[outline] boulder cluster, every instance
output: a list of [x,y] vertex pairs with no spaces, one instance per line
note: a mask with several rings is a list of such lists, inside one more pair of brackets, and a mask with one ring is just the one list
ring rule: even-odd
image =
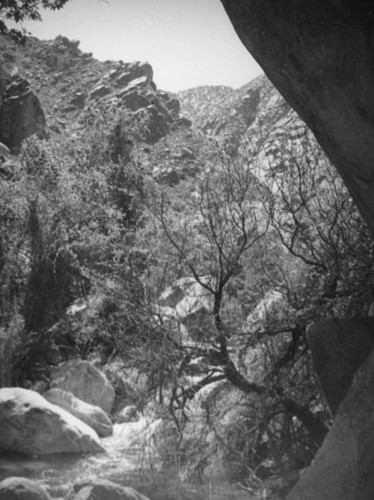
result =
[[[15,453],[32,456],[40,456],[60,454],[80,454],[107,453],[100,438],[110,436],[113,431],[112,419],[121,422],[135,422],[139,417],[135,406],[124,407],[118,413],[118,418],[111,415],[115,398],[115,390],[104,373],[91,363],[76,358],[56,366],[52,371],[48,388],[40,384],[31,389],[15,387],[0,389],[0,449],[2,453]],[[98,479],[74,484],[66,497],[68,500],[81,499],[111,498],[121,500],[147,500],[145,497],[131,488],[121,486],[110,481]],[[37,482],[21,477],[8,477],[0,483],[0,500],[47,500],[51,498],[47,490]],[[41,395],[34,389],[48,389]]]
[[0,388],[0,415],[2,423],[0,431],[0,449],[10,452],[15,452],[33,455],[41,455],[61,453],[90,453],[105,452],[98,438],[112,434],[112,424],[109,416],[113,406],[115,396],[114,389],[104,374],[92,364],[81,360],[71,360],[58,365],[53,369],[49,383],[49,389],[41,395],[37,391],[21,388]]

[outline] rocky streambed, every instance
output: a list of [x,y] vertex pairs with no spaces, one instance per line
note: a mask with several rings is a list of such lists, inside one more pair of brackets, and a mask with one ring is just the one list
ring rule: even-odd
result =
[[152,423],[142,417],[138,422],[134,422],[114,425],[112,436],[99,439],[105,451],[101,453],[84,455],[66,454],[59,454],[40,456],[29,456],[6,452],[0,452],[0,482],[6,478],[15,476],[24,477],[35,481],[46,488],[52,498],[68,498],[73,486],[82,482],[93,483],[99,479],[111,481],[121,486],[130,486],[151,500],[247,500],[253,497],[236,485],[225,482],[213,484],[206,483],[194,484],[183,482],[179,477],[180,470],[177,465],[171,463],[165,466],[162,461],[157,458],[157,452],[149,437],[160,429],[162,425],[161,419]]
[[[101,499],[128,500],[172,500],[176,499],[195,500],[223,500],[256,498],[240,487],[227,481],[214,480],[214,484],[208,480],[193,484],[181,480],[181,469],[178,456],[172,452],[178,438],[166,419],[157,417],[154,413],[140,414],[135,406],[126,408],[114,415],[111,409],[114,402],[115,392],[103,373],[90,363],[77,360],[60,364],[42,395],[35,391],[22,388],[0,388],[0,500],[44,500],[51,498],[70,500],[97,500]],[[35,493],[33,488],[42,488],[46,493]],[[127,491],[127,486],[135,489]]]

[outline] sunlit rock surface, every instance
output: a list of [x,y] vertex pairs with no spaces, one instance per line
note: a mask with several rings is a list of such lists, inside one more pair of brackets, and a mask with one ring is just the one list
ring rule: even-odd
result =
[[271,327],[275,324],[279,324],[281,322],[286,323],[287,321],[292,324],[292,309],[286,298],[281,292],[275,290],[271,290],[265,294],[263,298],[249,315],[246,320],[245,328],[249,330],[264,329],[267,327]]
[[138,414],[136,406],[132,405],[131,405],[124,407],[116,416],[116,420],[118,424],[124,423],[135,422],[139,420],[139,414]]
[[0,450],[35,455],[67,453],[95,453],[103,451],[96,432],[90,427],[63,409],[50,403],[36,392],[20,388],[2,388],[0,392]]
[[58,388],[71,393],[78,398],[87,403],[95,406],[99,406],[105,413],[110,413],[112,409],[115,396],[115,392],[112,386],[104,374],[100,370],[90,363],[82,360],[76,359],[61,364],[53,369],[51,374],[50,385],[51,388]]
[[112,424],[109,418],[103,410],[97,406],[91,405],[75,397],[72,393],[64,391],[60,389],[54,388],[46,392],[43,396],[47,401],[64,409],[82,421],[95,430],[100,437],[106,437],[112,434],[113,431]]
[[[159,298],[156,310],[165,321],[174,322],[176,337],[183,342],[191,340],[202,341],[203,332],[209,332],[209,323],[211,320],[211,313],[213,305],[212,297],[211,293],[193,278],[186,277],[178,280],[164,291]],[[201,282],[213,286],[210,282],[209,277],[205,276],[200,278]]]

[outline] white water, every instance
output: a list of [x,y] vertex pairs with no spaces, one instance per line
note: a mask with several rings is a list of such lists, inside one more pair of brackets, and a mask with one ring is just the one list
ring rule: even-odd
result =
[[178,468],[174,465],[169,465],[165,468],[158,452],[157,439],[163,426],[162,419],[151,422],[142,417],[138,422],[114,425],[113,435],[101,440],[107,453],[83,456],[69,455],[59,455],[40,457],[28,457],[12,455],[0,455],[0,480],[10,476],[23,476],[39,481],[47,487],[52,497],[59,498],[66,495],[71,485],[78,481],[99,478],[111,480],[120,484],[134,487],[153,500],[248,500],[253,497],[229,484],[223,484],[212,486],[211,484],[195,485],[181,483],[178,476]]

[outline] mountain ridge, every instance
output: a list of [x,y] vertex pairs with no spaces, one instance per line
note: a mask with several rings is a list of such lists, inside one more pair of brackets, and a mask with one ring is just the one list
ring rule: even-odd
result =
[[[0,102],[4,108],[5,89],[17,79],[25,80],[39,101],[45,116],[45,135],[51,137],[65,136],[79,138],[90,126],[93,115],[108,115],[111,119],[121,113],[126,113],[132,123],[141,129],[136,140],[139,160],[158,181],[174,185],[182,180],[195,175],[211,160],[211,146],[222,148],[229,156],[246,155],[249,142],[258,153],[264,143],[271,141],[274,135],[288,135],[291,129],[300,127],[300,120],[265,76],[261,75],[239,89],[218,85],[200,86],[177,93],[173,93],[158,89],[153,79],[153,68],[148,62],[99,61],[79,49],[79,42],[59,35],[53,40],[43,41],[29,37],[25,47],[16,46],[12,40],[3,36],[1,41],[0,67],[4,76],[0,83]],[[42,133],[40,121],[29,128],[31,133]],[[288,122],[288,131],[280,132],[279,124],[283,125]],[[12,114],[9,110],[7,123],[12,121]],[[9,147],[13,146],[12,142],[2,141]],[[23,138],[19,137],[16,150]]]

